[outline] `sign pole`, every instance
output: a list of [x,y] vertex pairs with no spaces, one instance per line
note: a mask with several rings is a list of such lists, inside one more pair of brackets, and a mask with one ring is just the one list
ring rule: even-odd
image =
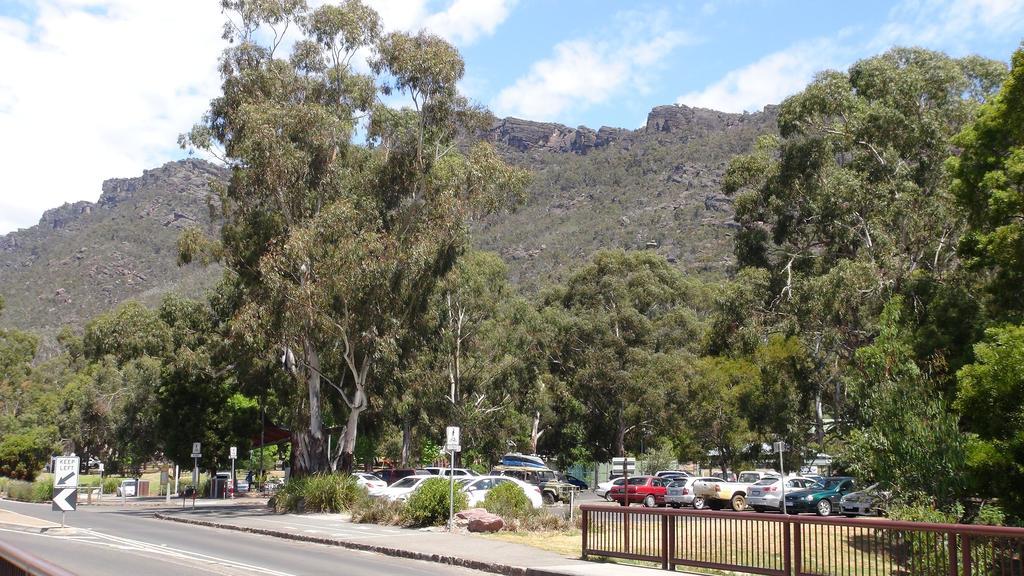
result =
[[781,495],[781,511],[783,515],[787,514],[785,495],[785,491],[786,485],[783,458],[783,452],[786,445],[780,441],[775,443],[779,454],[780,469],[781,479],[780,477]]
[[450,426],[446,428],[446,449],[450,455],[449,478],[450,485],[449,500],[449,509],[448,530],[450,533],[454,531],[454,475],[455,453],[461,450],[460,443],[460,428],[455,426]]
[[231,498],[234,499],[235,497],[235,492],[237,489],[237,483],[235,477],[235,463],[237,456],[237,447],[232,446],[229,451],[231,462],[231,477],[229,485],[231,489]]

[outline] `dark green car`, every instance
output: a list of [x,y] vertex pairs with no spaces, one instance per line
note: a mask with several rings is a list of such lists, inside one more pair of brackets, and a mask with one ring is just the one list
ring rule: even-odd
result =
[[828,516],[840,510],[840,499],[845,495],[856,490],[855,478],[850,477],[828,477],[822,480],[822,484],[817,484],[809,488],[786,494],[785,499],[787,512],[794,514],[805,512],[813,512],[821,516]]

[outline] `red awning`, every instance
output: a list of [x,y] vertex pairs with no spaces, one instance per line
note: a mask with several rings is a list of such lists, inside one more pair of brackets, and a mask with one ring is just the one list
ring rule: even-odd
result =
[[264,427],[262,435],[262,443],[261,440],[261,435],[257,434],[252,440],[252,448],[258,448],[262,446],[275,445],[290,441],[291,434],[289,430],[280,427],[268,422]]

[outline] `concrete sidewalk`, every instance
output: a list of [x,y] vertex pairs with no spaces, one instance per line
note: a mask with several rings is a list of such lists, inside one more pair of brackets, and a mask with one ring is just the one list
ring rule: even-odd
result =
[[657,576],[660,571],[655,569],[608,563],[582,561],[524,545],[480,537],[469,533],[456,533],[351,523],[345,514],[278,515],[265,508],[236,506],[231,508],[209,508],[192,511],[164,511],[154,514],[160,519],[342,547],[401,557],[435,562],[500,574],[520,576]]

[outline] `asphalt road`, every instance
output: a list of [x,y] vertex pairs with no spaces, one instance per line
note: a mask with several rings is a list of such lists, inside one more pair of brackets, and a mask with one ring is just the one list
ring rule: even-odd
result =
[[[147,576],[216,575],[266,575],[270,576],[340,574],[353,576],[374,575],[481,575],[481,572],[426,562],[396,558],[330,546],[306,543],[158,520],[152,517],[153,510],[109,510],[82,508],[67,514],[67,524],[72,530],[54,530],[41,534],[0,526],[0,539],[27,552],[43,558],[73,573],[85,576],[118,575],[143,573]],[[0,508],[59,523],[61,515],[50,510],[50,506],[1,501]]]

